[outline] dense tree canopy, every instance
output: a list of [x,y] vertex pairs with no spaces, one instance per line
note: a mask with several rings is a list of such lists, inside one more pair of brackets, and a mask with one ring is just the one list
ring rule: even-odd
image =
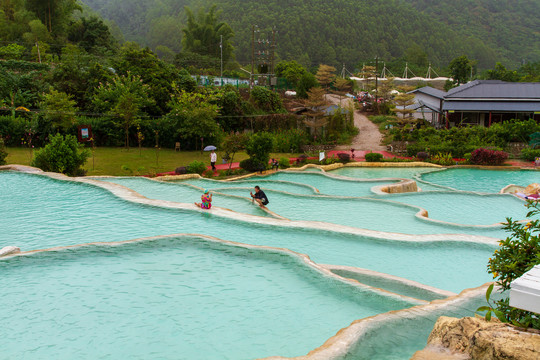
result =
[[25,0],[25,5],[27,10],[35,14],[38,19],[47,27],[49,33],[53,33],[58,36],[64,35],[72,14],[76,10],[81,10],[77,0]]
[[196,14],[195,14],[186,6],[187,24],[182,30],[184,36],[182,40],[183,49],[189,52],[207,56],[217,59],[221,59],[221,50],[223,55],[223,62],[227,63],[231,57],[234,49],[230,40],[235,34],[227,23],[218,21],[220,13],[216,11],[215,5],[210,8],[208,12],[205,12],[204,8],[200,8]]
[[68,31],[68,39],[72,42],[76,43],[87,52],[100,55],[111,54],[117,49],[116,41],[103,21],[94,16],[93,16],[88,19],[84,17],[74,22],[72,22]]
[[516,82],[520,80],[520,76],[518,75],[517,71],[513,71],[506,69],[506,67],[499,62],[497,62],[494,69],[487,70],[485,78],[489,80],[501,80],[511,82]]
[[164,115],[169,109],[167,104],[170,99],[170,94],[172,91],[172,82],[180,80],[180,73],[174,66],[158,59],[154,52],[147,48],[141,48],[137,43],[127,43],[121,48],[119,56],[112,63],[113,67],[118,74],[126,75],[131,73],[140,77],[143,83],[147,84],[150,90],[147,95],[153,99],[153,108],[148,109],[150,115]]
[[370,62],[376,56],[389,62],[400,59],[404,59],[425,69],[429,62],[438,67],[446,66],[457,54],[466,54],[469,58],[477,60],[480,69],[492,68],[497,60],[514,69],[523,61],[534,62],[540,58],[540,34],[532,30],[537,28],[537,17],[530,15],[540,13],[540,3],[536,0],[501,1],[485,0],[459,0],[442,2],[429,0],[356,1],[351,0],[307,1],[288,1],[285,7],[283,1],[269,0],[264,2],[223,0],[83,0],[103,15],[119,24],[128,39],[138,41],[155,49],[156,39],[161,38],[161,43],[178,52],[171,42],[179,42],[174,31],[166,32],[164,24],[186,24],[186,15],[182,10],[186,5],[193,9],[214,4],[222,11],[221,20],[229,24],[235,34],[236,59],[243,65],[251,62],[251,25],[257,25],[261,31],[257,34],[257,38],[270,38],[270,31],[274,26],[277,31],[276,51],[280,59],[297,61],[312,70],[322,62],[339,68],[343,62],[349,67],[361,67],[361,62]]
[[455,83],[459,85],[471,80],[471,76],[472,64],[465,54],[454,59],[450,62],[449,69],[452,77]]

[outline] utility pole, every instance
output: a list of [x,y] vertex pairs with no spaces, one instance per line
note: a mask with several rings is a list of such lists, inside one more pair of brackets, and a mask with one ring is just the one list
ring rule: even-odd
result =
[[223,37],[224,36],[220,35],[220,44],[221,62],[221,75],[220,73],[221,81],[221,85],[223,85]]
[[273,87],[273,81],[276,80],[276,86],[277,84],[277,78],[275,78],[275,73],[274,69],[275,63],[275,47],[276,49],[275,36],[277,32],[277,31],[274,26],[272,29],[272,34],[271,53],[271,57],[270,78],[270,84],[272,89]]
[[377,108],[378,110],[378,56],[376,56],[375,61],[376,59],[376,63],[375,80],[375,99]]
[[254,83],[254,78],[253,80],[254,73],[255,53],[255,29],[256,25],[252,25],[252,54],[251,65],[250,84],[250,89],[253,89]]

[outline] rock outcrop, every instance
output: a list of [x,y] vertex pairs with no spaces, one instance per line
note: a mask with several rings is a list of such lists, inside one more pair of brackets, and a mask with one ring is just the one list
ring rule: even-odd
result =
[[530,331],[522,331],[512,326],[494,321],[488,322],[481,318],[466,317],[461,319],[446,317],[439,317],[428,339],[428,346],[423,350],[419,351],[413,355],[412,360],[435,359],[461,360],[465,359],[484,360],[500,359],[509,360],[523,360],[540,359],[540,332]]

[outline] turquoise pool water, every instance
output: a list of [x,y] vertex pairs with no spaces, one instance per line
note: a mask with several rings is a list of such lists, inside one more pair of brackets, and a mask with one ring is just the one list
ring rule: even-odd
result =
[[[394,197],[366,198],[353,199],[315,196],[304,196],[282,193],[269,190],[265,192],[270,200],[269,209],[286,218],[294,220],[300,220],[321,221],[364,229],[379,231],[409,234],[467,234],[488,236],[496,238],[504,237],[505,233],[500,227],[482,228],[450,226],[414,216],[421,209],[402,203],[390,201]],[[245,194],[245,190],[235,189],[222,189],[222,193],[241,196]],[[479,215],[487,223],[494,218],[488,214],[484,216]],[[522,213],[515,212],[523,218],[525,211],[521,203],[517,200]],[[461,217],[465,224],[472,224],[468,219]],[[507,201],[512,202],[513,198]],[[404,198],[399,198],[405,202]],[[454,206],[458,206],[457,202]]]
[[[146,197],[153,199],[170,201],[188,203],[201,202],[200,198],[203,192],[202,190],[180,183],[164,183],[142,178],[101,178],[98,180],[114,183],[128,187]],[[217,206],[229,209],[241,213],[245,213],[260,216],[268,216],[268,213],[255,206],[251,206],[249,199],[223,195],[213,193],[213,206]]]
[[[273,190],[304,195],[324,194],[331,195],[354,196],[356,197],[373,195],[371,188],[377,186],[398,182],[400,180],[364,181],[352,178],[348,179],[329,176],[321,172],[300,173],[292,172],[280,172],[262,177],[257,177],[247,180],[232,181],[228,182],[203,179],[188,179],[177,182],[191,184],[200,187],[218,190],[224,188],[239,187],[252,189],[257,185],[265,190]],[[243,193],[243,196],[249,195],[249,191]],[[314,190],[319,190],[319,194]]]
[[385,178],[408,178],[412,179],[414,175],[439,169],[440,168],[428,167],[417,167],[409,168],[405,167],[387,168],[347,167],[330,171],[327,173],[362,179]]
[[536,183],[540,182],[540,171],[534,170],[510,171],[512,170],[491,170],[469,169],[447,169],[442,171],[423,174],[420,179],[436,184],[449,187],[460,190],[493,193],[497,193],[503,188],[508,185],[513,184],[522,186],[526,186],[532,183]]
[[[211,359],[249,359],[277,354],[288,356],[301,355],[318,346],[341,328],[349,325],[351,320],[406,307],[412,304],[364,291],[319,275],[289,256],[275,252],[257,251],[211,243],[198,238],[180,238],[131,244],[114,247],[103,246],[39,254],[0,262],[2,294],[0,305],[4,310],[0,316],[4,328],[2,358],[68,359],[72,358]],[[17,311],[11,311],[13,304],[17,304]]]
[[[523,216],[523,202],[512,196],[480,196],[473,194],[461,194],[454,196],[445,193],[433,194],[394,195],[375,199],[347,199],[317,196],[303,196],[264,189],[271,201],[269,209],[281,216],[294,220],[303,220],[320,221],[372,230],[413,234],[463,233],[496,237],[504,237],[504,232],[499,228],[483,229],[454,227],[419,219],[415,215],[420,209],[379,199],[389,199],[426,208],[429,212],[431,218],[464,224],[477,225],[488,225],[495,224],[506,216]],[[133,179],[118,178],[106,180],[129,187],[148,198],[191,203],[191,199],[197,199],[200,194],[196,189],[176,184],[167,184],[139,178]],[[213,205],[229,208],[238,212],[259,215],[267,214],[257,206],[253,206],[249,199],[249,192],[253,188],[222,188],[215,189],[222,193],[245,198],[228,197],[216,195]],[[484,212],[478,212],[474,209],[489,209],[494,206],[500,210]],[[384,215],[392,212],[392,222]],[[326,179],[333,184],[335,179]],[[345,192],[345,187],[341,190]]]
[[525,203],[514,196],[507,194],[496,194],[482,195],[473,193],[453,192],[428,192],[426,193],[394,194],[389,197],[391,200],[421,207],[428,211],[429,218],[461,224],[478,225],[489,225],[505,221],[505,217],[512,217],[516,220],[524,219],[525,213]]
[[[212,242],[196,237],[182,237],[113,247],[93,246],[1,260],[0,284],[6,291],[0,299],[0,306],[11,310],[0,318],[10,332],[3,339],[14,346],[2,350],[10,358],[22,353],[27,357],[46,358],[102,357],[107,358],[169,358],[181,353],[192,359],[254,358],[274,355],[293,356],[306,354],[354,320],[411,305],[328,278],[301,263],[296,257],[273,251],[250,250]],[[461,192],[442,191],[401,195],[373,195],[370,187],[381,182],[336,179],[317,173],[304,174],[286,173],[229,184],[204,180],[189,180],[196,186],[215,189],[240,197],[216,196],[215,200],[240,213],[269,217],[245,198],[255,184],[260,184],[268,194],[272,211],[295,220],[324,221],[328,223],[328,231],[286,227],[287,220],[276,220],[273,226],[223,218],[212,213],[142,205],[121,199],[101,187],[54,179],[43,176],[0,171],[1,215],[0,246],[18,245],[23,251],[92,242],[115,242],[138,238],[181,233],[207,235],[240,243],[289,249],[307,255],[316,263],[355,266],[401,277],[453,292],[480,285],[492,279],[485,270],[495,246],[454,240],[439,242],[409,242],[332,232],[332,224],[343,224],[363,229],[412,234],[465,234],[502,238],[506,235],[500,229],[449,226],[415,218],[416,206],[426,207],[431,218],[480,225],[503,221],[505,217],[523,218],[526,212],[522,202],[512,197],[496,195],[483,196]],[[417,318],[386,324],[372,331],[351,353],[351,359],[408,359],[411,351],[422,348],[435,319],[419,313]],[[182,183],[161,183],[144,179],[115,178],[107,180],[132,188],[148,198],[188,203],[199,200],[200,191]],[[374,280],[373,284],[408,296],[423,295],[397,285]],[[412,177],[419,169],[381,169],[392,177]],[[340,195],[351,195],[351,189],[370,198],[344,199]],[[404,334],[397,340],[389,337],[393,327]],[[391,344],[404,344],[405,352],[397,354]],[[309,186],[313,186],[332,196],[315,195]],[[385,177],[380,172],[365,178]],[[467,307],[455,312],[471,314]],[[521,172],[514,172],[516,180],[522,177]],[[515,180],[509,177],[499,181]]]
[[[208,213],[175,210],[134,204],[117,198],[107,191],[100,188],[69,182],[57,181],[43,176],[12,173],[0,173],[0,181],[8,194],[0,204],[0,212],[4,214],[3,231],[0,235],[0,246],[16,245],[25,250],[39,249],[92,242],[108,242],[179,233],[199,233],[242,243],[285,248],[309,255],[316,263],[356,266],[403,277],[446,290],[458,292],[464,288],[477,286],[491,279],[485,271],[485,265],[493,250],[493,246],[459,242],[409,243],[395,241],[377,240],[366,237],[305,229],[296,229],[247,223],[216,217]],[[445,275],[450,271],[455,272],[451,278]]]
[[336,274],[343,277],[357,280],[364,284],[378,288],[381,288],[413,298],[429,301],[440,299],[444,299],[446,296],[413,286],[393,279],[383,278],[372,274],[360,273],[342,269],[332,269],[331,271]]
[[[415,352],[425,347],[429,335],[437,319],[441,316],[459,317],[474,316],[477,308],[485,305],[485,295],[482,294],[466,300],[453,303],[443,309],[439,309],[428,312],[412,311],[412,314],[408,316],[397,316],[387,321],[377,324],[370,328],[360,342],[348,352],[346,356],[340,358],[340,360],[372,360],[372,359],[383,360],[410,359]],[[494,293],[492,299],[498,299],[501,297]],[[386,334],[391,334],[390,336],[380,337],[381,333]]]
[[359,179],[342,179],[329,176],[322,173],[309,173],[279,172],[266,177],[267,179],[274,180],[281,180],[309,184],[316,187],[320,192],[322,194],[332,195],[351,196],[359,197],[372,195],[371,188],[373,187],[397,182],[396,180],[374,181],[362,181]]
[[[269,180],[266,178],[247,180],[242,180],[231,182],[203,179],[191,179],[175,181],[170,181],[174,183],[185,184],[190,184],[202,188],[214,190],[218,190],[222,188],[229,188],[233,187],[248,188],[253,191],[254,186],[258,185],[262,188],[307,195],[312,195],[317,193],[314,187],[303,184],[290,182]],[[249,196],[249,190],[242,195]]]

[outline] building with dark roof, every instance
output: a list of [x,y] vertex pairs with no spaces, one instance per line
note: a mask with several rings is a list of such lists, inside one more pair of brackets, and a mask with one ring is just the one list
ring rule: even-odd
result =
[[430,122],[433,126],[438,127],[443,123],[443,112],[442,110],[445,92],[429,86],[426,86],[409,92],[415,95],[415,103],[406,108],[415,110],[411,117],[418,119],[424,119]]
[[494,123],[514,119],[526,120],[532,118],[540,122],[540,83],[514,83],[497,80],[476,80],[449,90],[444,97],[442,108],[445,115],[446,127],[456,126],[467,124],[490,126]]

